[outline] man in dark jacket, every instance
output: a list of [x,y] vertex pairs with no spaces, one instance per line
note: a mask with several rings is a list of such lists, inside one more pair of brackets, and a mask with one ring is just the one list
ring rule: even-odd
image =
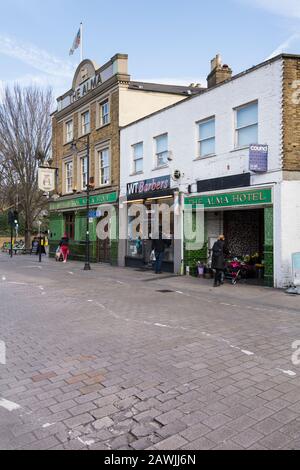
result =
[[217,287],[221,285],[222,281],[222,275],[224,271],[225,263],[225,252],[224,247],[225,243],[225,239],[224,235],[220,235],[218,240],[214,245],[212,251],[212,269],[215,269],[214,287]]
[[154,250],[155,254],[156,261],[155,262],[155,273],[157,274],[161,274],[162,272],[162,266],[164,258],[165,250],[169,245],[170,247],[170,241],[163,238],[163,235],[161,230],[160,230],[158,239],[153,239],[152,244],[152,250]]

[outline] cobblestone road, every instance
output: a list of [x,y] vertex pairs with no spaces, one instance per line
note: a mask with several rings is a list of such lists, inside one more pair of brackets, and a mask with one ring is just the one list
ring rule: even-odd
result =
[[42,265],[38,264],[35,257],[16,257],[11,261],[6,255],[0,255],[0,340],[6,344],[6,364],[0,364],[0,449],[7,449],[240,449],[300,449],[300,367],[292,364],[292,344],[300,338],[300,297],[287,297],[282,291],[241,285],[213,289],[210,282],[164,275],[158,277],[149,272],[95,265],[91,272],[83,272],[81,263],[60,264],[43,259]]

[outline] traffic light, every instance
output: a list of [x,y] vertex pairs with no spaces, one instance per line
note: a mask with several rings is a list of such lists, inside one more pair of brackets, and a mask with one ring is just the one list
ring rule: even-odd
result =
[[14,210],[13,213],[13,220],[14,226],[18,226],[19,222],[19,215],[17,210]]
[[8,214],[8,221],[9,225],[13,227],[17,227],[19,223],[19,215],[17,210],[12,211],[11,209]]

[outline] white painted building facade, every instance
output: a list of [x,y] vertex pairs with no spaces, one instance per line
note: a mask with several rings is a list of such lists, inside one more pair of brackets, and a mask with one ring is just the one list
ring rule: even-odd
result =
[[[300,175],[295,173],[292,178],[285,179],[282,165],[283,151],[282,140],[283,136],[282,103],[283,58],[278,57],[205,91],[199,95],[185,100],[133,123],[121,129],[120,196],[128,196],[128,184],[144,180],[151,180],[173,174],[176,169],[182,174],[180,180],[174,181],[171,177],[171,188],[184,192],[186,197],[217,196],[221,194],[231,194],[234,200],[237,193],[252,191],[270,191],[271,199],[266,205],[252,204],[252,209],[272,208],[273,252],[273,286],[284,287],[292,283],[292,254],[300,251]],[[268,146],[268,171],[261,173],[249,172],[249,145],[239,145],[239,123],[248,119],[243,113],[237,114],[240,110],[252,105],[256,106],[257,118],[256,127],[245,129],[245,133],[257,132],[257,141],[250,142]],[[224,228],[224,211],[231,208],[213,206],[207,209],[207,237],[213,241]],[[201,182],[209,183],[208,179],[218,185],[223,183],[219,178],[238,177],[242,178],[249,176],[249,182],[244,187],[236,186],[217,189],[213,191],[201,190]],[[204,144],[213,147],[213,151],[207,155],[200,155],[200,144],[199,123],[205,123],[214,120],[214,143],[208,138]],[[166,136],[169,161],[165,159],[160,166],[157,160],[157,136]],[[142,160],[139,173],[134,171],[134,151],[136,144],[142,144]],[[174,255],[174,270],[179,273],[183,247],[180,253]],[[119,262],[124,265],[124,247],[120,249]],[[231,210],[251,208],[237,206]]]

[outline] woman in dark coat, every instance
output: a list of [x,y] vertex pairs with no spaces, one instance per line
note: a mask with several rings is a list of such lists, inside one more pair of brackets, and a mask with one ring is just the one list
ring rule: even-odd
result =
[[212,269],[215,269],[214,287],[217,287],[221,285],[222,281],[222,275],[224,271],[225,263],[225,252],[224,247],[225,243],[225,239],[224,235],[220,235],[218,240],[214,245],[212,251]]

